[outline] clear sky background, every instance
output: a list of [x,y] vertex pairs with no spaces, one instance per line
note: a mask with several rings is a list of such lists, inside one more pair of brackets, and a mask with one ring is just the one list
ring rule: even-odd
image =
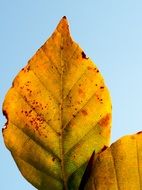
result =
[[[104,77],[112,97],[113,109],[113,119],[112,142],[124,135],[133,133],[142,130],[142,73],[142,0],[66,0],[26,0],[22,1],[16,0],[0,0],[0,105],[1,107],[5,95],[18,71],[25,66],[28,60],[47,39],[52,33],[62,16],[66,15],[69,21],[72,37],[84,49],[86,53],[97,65],[101,71]],[[5,147],[3,141],[2,134],[0,131],[0,189],[5,190],[35,190],[20,174],[9,152]],[[0,112],[0,128],[2,128],[6,120]]]

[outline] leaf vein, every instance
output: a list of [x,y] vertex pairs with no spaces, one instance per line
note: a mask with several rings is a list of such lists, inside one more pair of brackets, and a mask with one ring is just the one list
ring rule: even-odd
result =
[[56,134],[57,135],[59,136],[59,133],[50,125],[48,123],[43,115],[44,114],[39,114],[37,110],[35,109],[33,109],[32,105],[30,103],[20,92],[15,89],[18,94],[24,101],[32,110],[34,112],[38,115],[37,116],[41,118],[41,115],[43,120]]
[[60,103],[59,102],[51,92],[42,81],[37,75],[34,71],[33,69],[30,69],[38,80],[41,85],[45,88],[47,92],[49,92],[52,97],[55,101],[56,103]]
[[51,154],[51,156],[55,157],[60,163],[60,158],[48,147],[43,145],[40,141],[41,140],[37,140],[25,130],[21,128],[15,123],[12,121],[9,122],[11,123],[16,127],[23,133],[28,137],[30,138],[26,140],[28,141],[24,142],[23,146],[24,148],[26,143],[27,144],[29,140],[31,140],[41,148],[44,150],[42,151],[46,151]]
[[72,121],[73,120],[74,120],[77,115],[78,114],[79,114],[84,107],[87,106],[87,105],[92,99],[96,94],[96,92],[92,94],[88,99],[85,104],[83,104],[81,108],[76,112],[73,113],[72,115],[73,115],[69,121],[64,125],[63,129],[65,129],[68,125],[69,127],[69,125]]
[[60,182],[63,181],[61,179],[56,176],[52,173],[48,171],[48,173],[46,169],[46,172],[41,170],[32,163],[28,161],[25,159],[24,159],[20,156],[16,155],[17,154],[12,152],[12,155],[16,156],[15,155],[17,156],[15,157],[18,157],[25,162],[40,172],[47,176],[49,176],[54,179],[55,179]]
[[[99,120],[94,123],[86,134],[80,139],[79,140],[75,145],[72,145],[74,146],[70,148],[65,154],[65,155],[68,154],[73,150],[80,145],[80,143],[86,142],[85,141],[86,137],[90,135],[89,134],[93,135],[92,131],[93,131],[96,126],[97,128],[98,123],[100,122],[102,118],[99,119]],[[104,117],[105,117],[105,116],[104,115]],[[88,141],[88,138],[87,139]]]
[[72,86],[68,93],[64,98],[64,100],[68,97],[72,90],[75,86],[82,78],[86,73],[87,69],[84,70],[84,71],[76,81]]
[[41,49],[45,55],[49,60],[56,70],[59,75],[61,75],[61,73],[59,69],[55,66],[55,64],[51,59],[51,57],[50,59],[43,47],[42,45]]

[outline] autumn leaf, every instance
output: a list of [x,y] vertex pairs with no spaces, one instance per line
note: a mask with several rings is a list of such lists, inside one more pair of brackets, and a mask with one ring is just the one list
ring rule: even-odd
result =
[[10,151],[24,177],[38,189],[43,190],[74,190],[78,189],[79,184],[89,158],[93,151],[98,152],[105,145],[109,145],[111,121],[111,103],[108,90],[98,69],[91,60],[87,57],[82,49],[74,42],[70,36],[69,29],[66,17],[63,17],[52,35],[30,60],[25,68],[21,70],[14,80],[13,85],[7,93],[3,106],[3,112],[7,119],[6,127],[3,131],[4,140],[7,147]]
[[81,189],[88,190],[141,190],[142,188],[142,134],[141,132],[134,135],[131,135],[123,137],[114,143],[108,148],[95,156],[91,174],[85,188]]

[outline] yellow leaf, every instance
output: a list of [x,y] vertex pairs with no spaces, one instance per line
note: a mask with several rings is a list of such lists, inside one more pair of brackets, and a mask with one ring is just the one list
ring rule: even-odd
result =
[[78,185],[82,176],[87,162],[93,150],[97,152],[105,145],[109,144],[111,120],[111,103],[108,90],[98,69],[91,60],[87,58],[83,50],[74,42],[70,36],[68,25],[66,17],[63,17],[52,35],[30,60],[25,68],[22,69],[14,80],[13,85],[7,93],[3,106],[3,111],[7,118],[7,126],[3,131],[4,140],[7,147],[11,152],[23,176],[38,189],[47,190],[65,190],[78,189]]
[[96,155],[94,159],[94,161],[91,175],[85,188],[85,190],[141,190],[142,188],[142,134],[141,132],[134,135],[127,136],[123,137],[111,145],[111,147],[106,149],[106,150]]

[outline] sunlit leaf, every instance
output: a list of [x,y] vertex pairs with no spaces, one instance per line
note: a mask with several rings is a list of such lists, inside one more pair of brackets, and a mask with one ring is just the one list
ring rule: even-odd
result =
[[74,42],[70,36],[66,17],[63,17],[52,36],[46,42],[36,53],[31,59],[26,67],[22,69],[15,79],[11,88],[6,95],[3,107],[3,111],[7,119],[6,127],[3,131],[4,140],[7,147],[11,152],[23,176],[38,189],[47,190],[66,190],[77,189],[89,158],[93,151],[98,152],[105,145],[109,145],[111,120],[111,105],[109,93],[104,83],[104,81],[98,69],[91,60],[87,57],[82,49]]
[[140,133],[133,135],[123,137],[111,145],[111,147],[100,153],[98,153],[94,159],[91,176],[88,181],[87,186],[81,190],[89,190],[141,190],[142,188],[142,134],[140,131]]

